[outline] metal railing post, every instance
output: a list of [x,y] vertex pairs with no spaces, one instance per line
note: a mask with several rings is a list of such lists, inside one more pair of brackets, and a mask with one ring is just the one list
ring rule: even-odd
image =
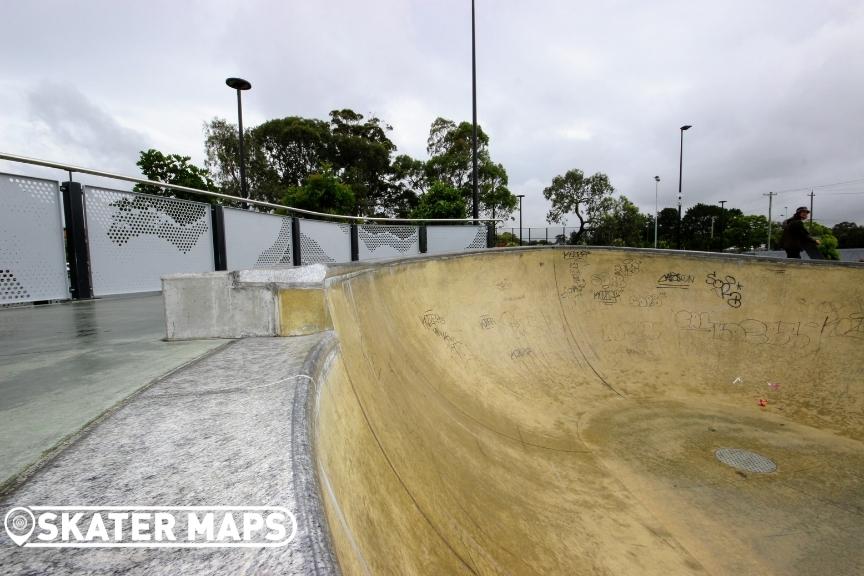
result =
[[223,271],[227,270],[227,256],[225,232],[224,210],[222,206],[211,206],[211,218],[212,222],[213,242],[214,267],[216,271]]
[[419,227],[419,253],[427,253],[428,247],[427,228],[424,224]]
[[82,185],[76,182],[68,181],[62,184],[65,224],[66,252],[69,268],[72,299],[93,299],[89,252],[86,227],[85,202]]

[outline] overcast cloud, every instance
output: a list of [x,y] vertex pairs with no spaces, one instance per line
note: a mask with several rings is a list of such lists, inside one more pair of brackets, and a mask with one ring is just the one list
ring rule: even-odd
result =
[[[477,0],[478,121],[491,137],[492,158],[507,168],[513,192],[525,194],[524,225],[545,226],[546,203],[541,191],[556,176],[571,168],[608,173],[616,189],[650,213],[654,208],[654,175],[660,175],[660,208],[677,202],[679,125],[692,124],[684,139],[684,204],[727,202],[726,206],[767,215],[767,191],[787,191],[775,198],[775,217],[808,201],[809,187],[851,181],[847,184],[816,188],[814,217],[829,225],[848,219],[864,225],[864,4],[860,0],[608,2]],[[137,151],[152,147],[204,161],[202,124],[217,115],[236,122],[236,100],[223,79],[238,75],[251,81],[254,89],[244,94],[244,119],[247,126],[289,115],[324,118],[331,109],[347,108],[381,117],[395,127],[391,136],[401,152],[424,159],[429,125],[439,115],[458,121],[471,119],[470,0],[164,1],[33,0],[2,3],[4,31],[0,38],[4,74],[0,75],[0,150],[136,175]],[[0,162],[2,171],[37,173],[31,168]]]

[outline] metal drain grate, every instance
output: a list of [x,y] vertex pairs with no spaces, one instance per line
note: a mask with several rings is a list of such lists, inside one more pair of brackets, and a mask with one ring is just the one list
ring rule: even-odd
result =
[[770,459],[751,451],[733,448],[721,448],[714,451],[716,458],[723,463],[738,470],[756,473],[771,473],[776,471],[777,465]]

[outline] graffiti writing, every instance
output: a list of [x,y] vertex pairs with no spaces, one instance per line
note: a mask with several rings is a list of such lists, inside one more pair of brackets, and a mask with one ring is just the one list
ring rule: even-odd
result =
[[729,322],[713,319],[709,312],[693,312],[686,310],[679,310],[675,315],[675,322],[679,330],[704,333],[713,339],[726,342],[743,342],[756,345],[767,345],[797,348],[806,348],[813,340],[810,335],[802,333],[802,328],[806,331],[812,324],[799,322],[777,321],[768,321],[751,318],[736,322]]
[[526,348],[519,348],[512,350],[510,355],[511,359],[518,359],[533,355],[533,351],[532,348],[524,347]]
[[445,328],[446,321],[443,317],[431,310],[426,310],[421,319],[422,325],[445,343],[453,354],[463,360],[467,358],[467,347],[459,340],[451,335]]
[[563,253],[564,260],[581,260],[587,257],[590,253],[590,251],[584,250],[565,250]]
[[733,308],[739,308],[742,303],[742,296],[741,291],[743,287],[734,276],[728,275],[721,279],[717,277],[716,272],[711,272],[706,277],[706,284],[710,287]]
[[645,308],[662,306],[663,302],[663,293],[659,294],[652,294],[645,296],[631,296],[629,301],[631,306]]
[[489,330],[495,328],[496,324],[494,318],[488,315],[483,315],[480,319],[480,323],[481,329],[485,330]]
[[687,289],[694,283],[695,279],[693,275],[676,272],[667,272],[660,277],[657,281],[657,288],[664,288]]
[[605,289],[597,291],[593,293],[593,299],[608,305],[615,304],[617,303],[622,293],[618,290],[610,289]]

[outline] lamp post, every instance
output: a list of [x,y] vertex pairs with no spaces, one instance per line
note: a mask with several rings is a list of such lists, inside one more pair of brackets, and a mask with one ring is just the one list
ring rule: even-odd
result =
[[655,175],[655,211],[654,234],[654,249],[658,248],[658,228],[659,206],[658,202],[659,194],[659,185],[660,177]]
[[681,228],[682,210],[682,182],[683,160],[683,132],[693,127],[690,125],[684,125],[680,127],[680,141],[679,164],[679,186],[678,209],[677,240],[676,238],[677,250],[682,248]]
[[474,0],[472,0],[471,8],[472,12],[472,110],[473,114],[472,119],[472,198],[473,202],[472,207],[472,216],[475,221],[479,218],[479,199],[477,173],[478,173],[477,162],[477,108],[476,85],[476,61],[475,38],[475,29]]
[[519,224],[520,224],[519,228],[520,232],[519,236],[520,242],[521,247],[523,244],[522,236],[523,238],[522,219],[522,200],[525,195],[521,194],[516,196],[519,198]]
[[226,84],[237,92],[238,115],[239,141],[239,165],[241,189],[241,195],[244,199],[249,197],[247,187],[245,173],[244,150],[244,134],[242,120],[242,107],[241,92],[247,90],[251,89],[251,83],[244,79],[231,77],[226,79]]

